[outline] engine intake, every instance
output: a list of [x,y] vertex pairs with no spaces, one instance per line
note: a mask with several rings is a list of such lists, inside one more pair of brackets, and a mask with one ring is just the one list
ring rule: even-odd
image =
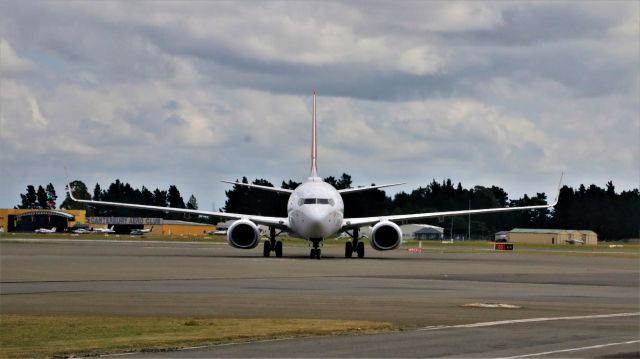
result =
[[227,238],[229,245],[235,248],[246,249],[251,249],[256,247],[259,243],[260,233],[258,228],[252,221],[244,219],[234,222],[228,229],[227,234]]
[[402,232],[399,226],[392,222],[385,221],[377,223],[372,229],[370,244],[375,249],[380,251],[396,249],[402,242]]

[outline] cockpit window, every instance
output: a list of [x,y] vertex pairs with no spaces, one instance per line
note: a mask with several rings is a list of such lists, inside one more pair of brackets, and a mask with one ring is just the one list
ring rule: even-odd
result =
[[331,199],[321,198],[306,198],[304,199],[300,199],[299,201],[299,205],[305,204],[329,204],[333,206],[335,202]]

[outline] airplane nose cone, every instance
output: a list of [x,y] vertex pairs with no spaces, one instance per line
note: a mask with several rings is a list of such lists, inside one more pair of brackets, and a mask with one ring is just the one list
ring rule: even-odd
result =
[[326,218],[327,214],[323,211],[317,210],[307,212],[307,220],[309,224],[308,227],[309,236],[322,238],[328,235],[326,232],[325,226]]

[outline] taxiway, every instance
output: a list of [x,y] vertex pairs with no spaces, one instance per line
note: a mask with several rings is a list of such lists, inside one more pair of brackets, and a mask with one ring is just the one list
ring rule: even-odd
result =
[[[477,357],[560,356],[608,356],[638,354],[640,334],[640,279],[638,259],[587,255],[558,255],[484,252],[476,253],[445,252],[431,249],[416,254],[402,249],[389,252],[376,252],[368,247],[366,259],[344,259],[342,246],[324,246],[322,260],[309,260],[307,247],[285,247],[285,258],[262,258],[260,247],[250,251],[232,249],[223,244],[127,241],[40,240],[0,241],[1,312],[21,314],[88,314],[225,318],[304,318],[357,319],[394,322],[404,329],[400,332],[373,335],[312,338],[217,346],[198,350],[162,353],[167,356],[280,357],[378,357],[473,356]],[[463,306],[470,303],[504,303],[522,307],[517,309],[472,308]]]

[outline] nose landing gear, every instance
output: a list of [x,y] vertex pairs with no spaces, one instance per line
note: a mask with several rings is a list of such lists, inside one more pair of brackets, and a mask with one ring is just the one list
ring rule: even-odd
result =
[[323,239],[316,239],[312,238],[309,240],[313,243],[313,247],[310,251],[310,259],[315,259],[313,258],[320,259],[321,257],[321,250],[319,247],[319,245],[322,240]]

